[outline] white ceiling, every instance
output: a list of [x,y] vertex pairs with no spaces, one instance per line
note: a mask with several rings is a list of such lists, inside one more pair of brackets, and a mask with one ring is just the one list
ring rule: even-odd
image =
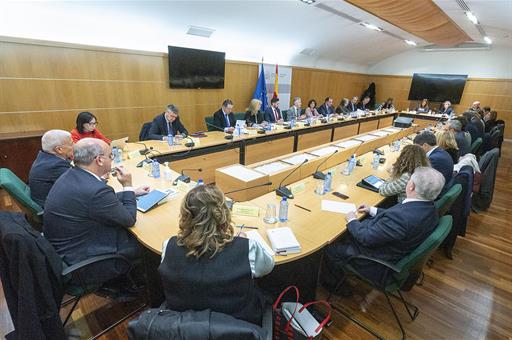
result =
[[[308,5],[296,0],[265,1],[261,0],[245,0],[217,1],[212,0],[156,1],[70,1],[50,2],[0,1],[0,35],[152,51],[166,52],[168,45],[174,45],[215,50],[226,51],[228,60],[260,61],[263,56],[266,62],[288,65],[329,66],[343,65],[345,69],[359,71],[388,57],[413,49],[402,41],[383,33],[369,30],[356,23],[334,14],[332,10],[342,12],[363,21],[370,22],[395,35],[417,41],[421,47],[427,43],[341,0],[322,0],[313,5]],[[512,0],[492,1],[485,0],[473,1],[465,1],[480,20],[484,28],[497,45],[512,46]],[[477,42],[482,40],[478,30],[467,19],[455,0],[434,0],[438,5]],[[191,25],[210,28],[216,30],[210,38],[190,36],[185,33]],[[311,56],[300,55],[300,51],[307,48],[315,49],[315,54]],[[329,11],[317,6],[329,6]]]

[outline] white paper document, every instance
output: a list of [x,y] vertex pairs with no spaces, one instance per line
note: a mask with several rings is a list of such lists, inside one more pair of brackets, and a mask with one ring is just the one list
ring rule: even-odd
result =
[[286,169],[290,167],[290,165],[282,162],[277,161],[279,162],[274,162],[262,165],[255,168],[253,169],[255,170],[262,173],[266,174],[270,174],[278,172]]
[[267,235],[271,243],[273,249],[275,253],[280,254],[285,254],[300,253],[301,249],[300,245],[295,236],[292,230],[288,227],[283,227],[279,228],[267,229]]
[[386,131],[391,133],[395,133],[400,131],[402,130],[401,128],[391,127],[389,128],[387,128],[381,131]]
[[349,140],[336,144],[339,147],[341,147],[345,149],[360,145],[361,143],[361,141],[355,140]]
[[355,139],[365,142],[379,138],[377,136],[369,135],[364,135],[362,136],[358,136],[353,139]]
[[232,177],[242,180],[246,182],[259,178],[263,177],[264,176],[260,173],[244,166],[242,165],[234,165],[226,168],[220,169],[218,170]]
[[269,255],[274,256],[275,254],[268,244],[263,238],[259,232],[258,230],[252,230],[248,231],[244,230],[245,234],[246,234],[248,239],[250,239],[259,243]]
[[308,161],[316,158],[315,156],[307,154],[300,154],[284,159],[281,160],[284,162],[289,163],[294,165],[298,165],[302,163],[307,159]]
[[357,210],[355,204],[351,203],[347,203],[328,200],[322,200],[321,204],[321,208],[322,210],[332,212],[346,214],[350,212],[355,211]]
[[382,137],[386,136],[390,134],[388,131],[382,130],[380,131],[374,131],[370,133],[372,135]]
[[332,154],[337,150],[339,150],[340,149],[334,146],[327,146],[329,147],[324,147],[310,152],[310,153],[320,157],[323,156]]

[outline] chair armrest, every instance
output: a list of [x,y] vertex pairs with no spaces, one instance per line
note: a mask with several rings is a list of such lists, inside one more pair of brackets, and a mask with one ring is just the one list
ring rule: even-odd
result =
[[64,269],[62,273],[62,276],[66,276],[76,271],[84,268],[90,265],[105,261],[114,260],[119,260],[124,261],[129,265],[131,264],[130,263],[127,258],[123,256],[118,254],[105,254],[107,255],[103,255],[92,257],[77,263]]
[[400,269],[394,265],[390,263],[383,260],[378,259],[363,255],[358,255],[350,257],[346,263],[348,264],[349,263],[353,260],[359,260],[357,259],[365,260],[371,262],[376,263],[385,267],[395,272],[396,273],[400,273]]

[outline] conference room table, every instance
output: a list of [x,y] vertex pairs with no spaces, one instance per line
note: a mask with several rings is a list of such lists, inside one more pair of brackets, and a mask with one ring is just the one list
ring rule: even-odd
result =
[[[377,193],[355,186],[361,179],[371,174],[384,178],[389,178],[387,171],[400,152],[389,151],[389,139],[385,139],[385,145],[378,145],[384,149],[386,161],[375,169],[371,168],[372,152],[367,153],[358,157],[362,166],[357,166],[349,177],[341,174],[346,165],[346,161],[328,169],[334,174],[332,184],[333,191],[337,191],[349,196],[348,200],[342,200],[329,193],[320,196],[314,192],[318,180],[309,177],[300,179],[294,184],[303,188],[289,203],[288,221],[274,224],[267,224],[262,221],[268,204],[274,204],[278,210],[280,199],[273,191],[248,201],[234,203],[238,205],[254,207],[258,209],[258,216],[245,216],[232,214],[236,234],[241,230],[240,225],[255,227],[266,242],[270,244],[266,235],[266,229],[287,226],[291,228],[301,246],[301,253],[284,256],[275,255],[276,267],[272,273],[259,281],[270,291],[277,292],[290,283],[297,284],[301,289],[304,299],[314,299],[322,249],[343,234],[346,228],[345,215],[321,210],[322,199],[355,204],[357,206],[361,204],[377,205],[385,199]],[[130,229],[142,244],[156,254],[160,254],[163,242],[178,233],[179,214],[181,202],[187,192],[197,184],[193,181],[188,184],[180,182],[175,187],[172,182],[179,176],[178,172],[171,170],[173,180],[169,181],[164,178],[162,166],[160,179],[150,177],[147,167],[135,167],[144,157],[139,155],[123,161],[123,166],[133,174],[133,186],[148,185],[153,189],[172,189],[175,193],[170,196],[165,203],[145,213],[138,213],[136,225]],[[128,154],[133,154],[141,146],[128,143]],[[416,130],[414,126],[402,131],[400,136],[411,134]],[[116,180],[111,180],[111,185],[117,190],[122,189]],[[352,140],[353,136],[339,140]]]
[[401,111],[396,114],[403,117],[413,118],[413,122],[421,129],[429,127],[435,127],[438,123],[447,121],[450,117],[448,115],[435,113],[418,113],[414,111]]

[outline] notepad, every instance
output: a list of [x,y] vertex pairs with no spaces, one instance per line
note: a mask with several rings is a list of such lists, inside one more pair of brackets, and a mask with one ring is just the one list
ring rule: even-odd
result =
[[300,154],[284,159],[282,159],[282,161],[290,164],[297,165],[302,163],[307,159],[308,161],[317,157],[307,154]]
[[372,135],[382,137],[386,136],[390,134],[388,131],[382,130],[380,131],[374,131],[370,133]]
[[264,164],[253,169],[255,170],[265,174],[269,174],[278,172],[289,168],[290,166],[291,165],[281,162],[271,162],[273,163]]
[[333,146],[328,146],[309,152],[312,154],[320,157],[323,156],[333,154],[335,151],[340,150],[337,147]]
[[272,248],[278,255],[298,253],[301,251],[301,247],[294,234],[292,230],[288,227],[280,227],[282,228],[267,229],[267,235],[270,241]]
[[321,204],[321,208],[322,210],[332,212],[346,214],[357,210],[355,204],[351,203],[347,203],[328,200],[322,200]]
[[259,232],[258,230],[252,230],[248,231],[244,231],[248,239],[250,239],[259,243],[269,255],[274,256],[275,254],[268,244],[263,238]]
[[386,131],[392,133],[394,133],[402,131],[402,129],[394,127],[389,127],[391,128],[387,128],[381,131]]
[[354,137],[354,139],[355,139],[365,142],[379,138],[377,136],[369,135],[365,135],[361,136]]
[[242,165],[237,164],[232,166],[217,170],[224,173],[232,177],[239,179],[243,181],[251,181],[262,177],[264,176],[260,173],[244,166]]
[[141,211],[142,212],[146,212],[152,208],[154,207],[168,195],[168,193],[156,189],[151,191],[148,194],[141,196],[137,198],[137,210]]
[[345,149],[360,145],[361,143],[361,141],[355,140],[347,140],[349,141],[346,141],[336,144],[338,147],[346,148]]

